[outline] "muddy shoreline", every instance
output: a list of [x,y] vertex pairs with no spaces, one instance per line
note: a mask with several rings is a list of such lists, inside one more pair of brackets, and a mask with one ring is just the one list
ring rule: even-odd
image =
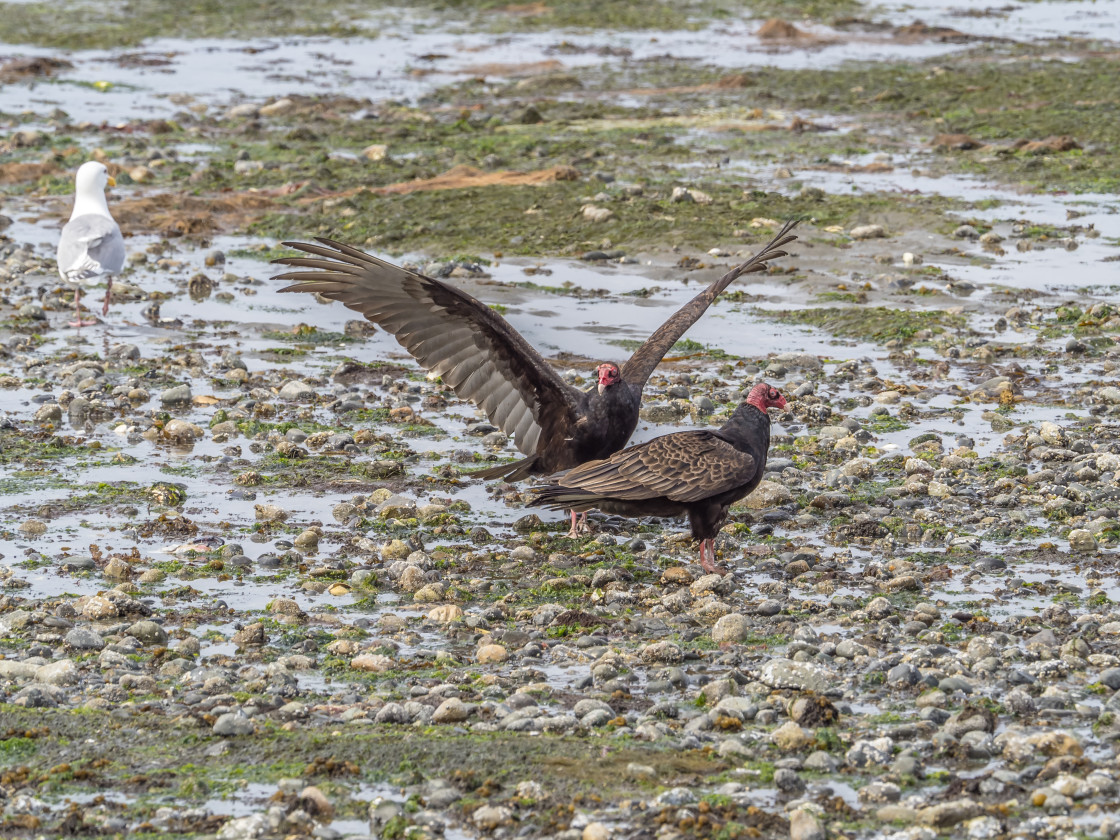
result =
[[[425,4],[411,9],[320,0],[297,11],[279,3],[170,16],[162,3],[127,3],[83,24],[79,4],[0,3],[0,830],[4,835],[208,838],[756,838],[902,840],[1116,837],[1120,687],[1120,434],[1116,71],[1118,3],[1045,2],[978,11],[937,4],[650,3]],[[749,256],[792,216],[804,218],[789,257],[737,282],[686,335],[651,380],[635,442],[675,429],[719,425],[756,380],[781,388],[766,479],[716,539],[728,578],[704,575],[682,523],[593,516],[593,534],[572,541],[560,516],[524,506],[524,487],[478,481],[471,472],[517,454],[506,437],[419,368],[389,336],[271,280],[283,240],[330,236],[453,282],[500,312],[577,385],[604,359],[621,360],[696,289]],[[58,282],[53,253],[79,163],[102,158],[119,182],[109,198],[131,255],[103,324],[71,331],[72,293]]]

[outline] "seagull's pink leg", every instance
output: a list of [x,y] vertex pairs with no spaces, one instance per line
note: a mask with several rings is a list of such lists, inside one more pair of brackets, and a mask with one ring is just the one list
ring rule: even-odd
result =
[[104,300],[102,313],[103,317],[107,315],[109,307],[113,279],[111,275],[107,279],[107,288]]
[[68,324],[70,327],[79,329],[83,326],[91,326],[96,324],[97,320],[83,320],[81,315],[80,304],[81,290],[79,286],[75,291],[75,319]]

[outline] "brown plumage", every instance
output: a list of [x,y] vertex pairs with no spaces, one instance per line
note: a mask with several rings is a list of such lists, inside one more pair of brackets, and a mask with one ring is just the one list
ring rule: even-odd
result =
[[714,538],[732,503],[751,493],[764,475],[770,438],[769,406],[784,408],[787,402],[777,390],[764,383],[758,383],[721,429],[676,432],[618,452],[607,459],[588,462],[554,478],[555,483],[533,488],[530,504],[584,511],[594,508],[629,516],[688,516],[694,538],[700,540],[701,565],[707,572],[719,571],[714,564]]
[[566,384],[540,354],[496,312],[450,284],[395,266],[347,245],[319,237],[318,244],[291,242],[283,243],[311,256],[278,258],[277,263],[311,270],[282,273],[273,278],[294,281],[280,291],[314,293],[341,302],[394,335],[424,368],[440,376],[455,393],[479,406],[494,425],[510,436],[525,458],[474,474],[516,482],[530,475],[549,474],[609,455],[624,446],[637,425],[641,393],[649,377],[664,355],[728,285],[743,274],[764,270],[768,261],[787,255],[781,248],[797,238],[789,233],[797,223],[791,220],[754,256],[721,277],[670,317],[623,365],[605,364],[598,366],[598,386],[584,391]]

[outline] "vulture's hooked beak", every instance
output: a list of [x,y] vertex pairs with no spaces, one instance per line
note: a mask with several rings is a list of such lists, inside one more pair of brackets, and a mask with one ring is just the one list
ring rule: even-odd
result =
[[602,382],[600,382],[597,387],[598,394],[601,395],[606,391],[607,385]]

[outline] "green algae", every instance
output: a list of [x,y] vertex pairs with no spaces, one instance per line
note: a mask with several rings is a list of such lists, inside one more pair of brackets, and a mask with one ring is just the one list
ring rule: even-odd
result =
[[150,38],[215,38],[308,35],[343,37],[376,34],[363,20],[370,4],[349,0],[309,0],[296,4],[281,0],[186,0],[172,4],[155,0],[130,0],[126,2],[98,4],[95,14],[85,2],[62,2],[0,3],[0,42],[72,49],[94,49],[136,46]]
[[775,312],[760,310],[759,314],[770,316],[783,322],[818,327],[840,337],[875,341],[881,343],[893,341],[904,343],[928,339],[933,336],[948,332],[958,333],[967,328],[967,316],[937,310],[919,311],[895,309],[884,307],[863,307],[859,308],[829,308],[794,310]]
[[[674,749],[636,741],[616,744],[606,751],[601,740],[570,736],[544,736],[528,739],[516,733],[459,734],[436,728],[380,727],[376,730],[348,729],[344,744],[327,730],[312,728],[285,731],[269,724],[253,738],[223,740],[228,749],[197,766],[200,745],[222,741],[207,729],[184,727],[184,722],[134,709],[119,714],[87,710],[30,709],[0,703],[0,712],[9,726],[48,727],[49,733],[36,739],[37,752],[21,752],[20,761],[40,774],[67,759],[70,742],[84,743],[81,765],[103,764],[88,782],[69,781],[70,790],[135,789],[133,778],[139,774],[196,777],[209,784],[239,778],[266,783],[299,776],[339,755],[359,768],[362,781],[381,781],[398,778],[403,767],[422,778],[451,777],[463,767],[463,755],[471,756],[470,771],[480,779],[492,778],[501,784],[535,778],[556,796],[576,796],[587,793],[622,796],[639,792],[638,782],[629,780],[624,770],[631,761],[654,767],[660,778],[691,774],[698,780],[724,772],[730,765],[707,751]],[[185,791],[206,798],[202,786],[190,786]],[[128,738],[117,737],[126,730]]]
[[[1043,46],[1001,51],[986,45],[957,53],[949,67],[942,58],[915,63],[856,63],[822,70],[761,67],[736,76],[734,86],[712,87],[727,71],[686,62],[669,62],[590,71],[582,83],[589,89],[666,88],[662,96],[680,108],[691,99],[715,100],[722,108],[747,107],[802,109],[818,113],[859,116],[876,120],[884,130],[906,140],[918,135],[928,142],[938,135],[963,134],[993,146],[969,151],[939,151],[937,162],[946,169],[973,173],[1008,183],[1021,181],[1041,190],[1064,189],[1077,191],[1116,192],[1120,179],[1110,154],[1120,141],[1120,126],[1115,119],[1114,63],[1105,57],[1082,56],[1076,62],[1041,53]],[[1084,148],[1061,152],[1018,148],[1016,142],[1041,140],[1066,134]],[[854,140],[827,135],[807,141],[835,145],[838,154]],[[758,131],[748,142],[781,148],[784,143]],[[673,88],[678,85],[709,86],[689,95]]]
[[749,239],[734,234],[755,217],[786,218],[811,215],[820,225],[856,225],[889,213],[916,226],[932,226],[942,223],[945,211],[962,203],[937,196],[850,195],[821,198],[810,194],[795,196],[723,185],[702,185],[712,198],[712,204],[673,203],[668,190],[635,196],[608,205],[616,217],[606,222],[589,221],[579,211],[588,186],[579,182],[560,181],[541,186],[498,186],[419,192],[403,195],[358,194],[351,199],[355,213],[342,222],[333,208],[308,208],[297,217],[287,213],[271,213],[250,227],[252,234],[286,239],[298,231],[374,246],[395,253],[414,251],[445,254],[484,247],[515,255],[573,255],[601,246],[605,237],[615,246],[633,250],[684,247],[707,250],[717,243],[764,241],[769,231],[752,232]]
[[417,0],[409,4],[387,0],[305,0],[297,5],[283,0],[191,0],[170,4],[156,0],[135,0],[99,4],[94,15],[89,4],[78,0],[59,2],[0,2],[0,41],[70,49],[97,49],[137,46],[151,38],[242,38],[291,36],[368,37],[420,13],[428,24],[446,28],[495,32],[557,30],[698,30],[714,22],[743,16],[764,17],[778,16],[832,20],[857,13],[862,5],[856,0],[692,0],[686,3],[664,0],[636,4],[627,0],[551,0],[546,4],[515,4],[502,0]]

